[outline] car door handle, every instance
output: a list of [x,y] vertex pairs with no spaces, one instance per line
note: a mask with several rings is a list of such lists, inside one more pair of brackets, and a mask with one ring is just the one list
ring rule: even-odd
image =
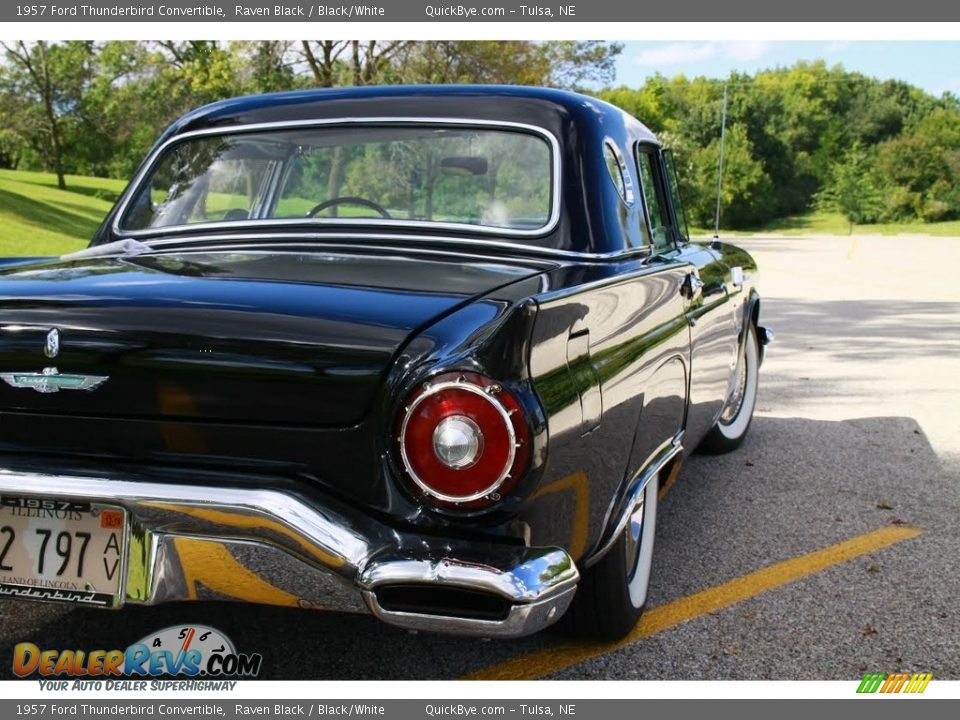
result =
[[703,287],[704,283],[697,274],[690,272],[685,277],[681,287],[681,294],[688,299],[692,300]]

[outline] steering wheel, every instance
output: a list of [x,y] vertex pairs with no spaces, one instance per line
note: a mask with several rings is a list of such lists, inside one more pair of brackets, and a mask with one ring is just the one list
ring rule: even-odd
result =
[[332,198],[320,203],[311,209],[305,216],[311,218],[315,217],[317,214],[330,207],[342,204],[354,204],[363,206],[371,209],[378,213],[382,218],[389,219],[393,218],[387,210],[376,202],[364,198],[353,196],[340,197]]

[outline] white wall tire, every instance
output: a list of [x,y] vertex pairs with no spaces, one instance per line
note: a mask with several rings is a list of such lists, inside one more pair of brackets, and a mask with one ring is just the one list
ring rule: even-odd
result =
[[[640,611],[646,603],[652,566],[659,484],[654,477],[647,486],[644,492],[643,506],[640,510],[641,515],[637,524],[640,527],[635,526],[632,518],[624,532],[627,536],[624,558],[628,568],[627,574],[628,590],[632,606]],[[639,535],[634,542],[630,542],[630,536],[635,533]]]
[[[630,522],[604,557],[584,572],[572,605],[563,620],[567,630],[577,637],[597,641],[617,641],[629,634],[641,616],[647,599],[652,566],[657,507],[658,477],[653,477],[644,490],[642,513],[637,526],[632,526]],[[635,530],[637,534],[631,539],[630,533]]]
[[756,404],[759,376],[760,354],[756,328],[752,323],[748,323],[746,335],[739,354],[734,383],[725,405],[717,422],[704,439],[699,448],[705,452],[717,454],[729,452],[740,446],[747,434],[752,420]]

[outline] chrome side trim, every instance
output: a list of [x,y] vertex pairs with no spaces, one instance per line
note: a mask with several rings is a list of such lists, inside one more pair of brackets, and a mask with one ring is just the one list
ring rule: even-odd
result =
[[[249,228],[252,221],[236,221],[198,224],[136,230],[123,230],[120,225],[130,203],[165,150],[172,145],[198,137],[217,135],[228,135],[279,130],[342,125],[433,125],[499,128],[536,134],[546,140],[551,149],[551,206],[549,218],[544,226],[531,230],[524,230],[455,223],[392,220],[364,219],[362,225],[460,230],[469,232],[520,237],[536,237],[549,234],[559,222],[561,206],[561,170],[560,145],[555,135],[546,129],[535,125],[505,121],[467,118],[419,117],[387,117],[353,117],[259,123],[200,129],[172,136],[153,150],[121,199],[112,224],[112,232],[119,238],[135,238],[186,232],[207,228]],[[337,218],[297,218],[259,221],[266,226],[281,226],[311,224],[326,226],[358,226],[356,220]]]
[[[608,518],[605,531],[602,536],[596,550],[580,563],[585,567],[590,567],[600,560],[610,549],[624,530],[634,509],[642,500],[647,484],[672,460],[683,451],[682,441],[683,433],[682,431],[668,443],[666,448],[659,451],[633,478],[618,514],[614,514],[615,507],[611,507],[608,513]],[[612,521],[616,516],[616,522]]]
[[[310,237],[309,233],[262,233],[238,233],[227,236],[217,234],[201,235],[184,239],[151,239],[148,244],[152,249],[162,249],[168,246],[186,246],[211,240],[223,243],[213,249],[245,249],[249,247],[246,242],[260,240],[275,246],[287,238],[297,241],[292,243],[283,243],[283,247],[302,247],[316,251],[318,242],[328,240],[333,244],[343,244],[343,239],[371,240],[379,242],[392,242],[399,241],[436,247],[436,244],[471,247],[477,249],[494,248],[517,251],[522,254],[540,255],[550,258],[560,258],[587,261],[617,260],[648,256],[651,250],[650,246],[635,247],[604,253],[587,253],[539,246],[521,243],[491,240],[483,238],[471,239],[463,237],[350,232],[332,235],[314,234],[311,242],[304,241],[304,237]],[[245,243],[234,246],[226,244],[233,240]],[[398,246],[394,245],[390,248],[396,250]]]

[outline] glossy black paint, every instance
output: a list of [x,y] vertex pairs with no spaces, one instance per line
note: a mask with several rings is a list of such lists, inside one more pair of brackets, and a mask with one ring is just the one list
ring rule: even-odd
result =
[[[591,560],[632,482],[662,448],[678,436],[689,453],[714,423],[729,391],[739,338],[758,308],[752,277],[735,288],[731,268],[756,273],[748,254],[724,243],[717,250],[676,237],[670,248],[651,250],[633,149],[657,141],[640,123],[605,103],[570,93],[542,89],[465,87],[315,91],[237,99],[202,108],[173,124],[160,142],[192,130],[328,118],[397,117],[461,118],[528,123],[552,132],[561,143],[562,213],[556,229],[537,238],[505,241],[469,233],[386,231],[358,224],[348,232],[305,222],[303,227],[158,235],[151,253],[80,260],[24,260],[0,264],[0,371],[37,371],[53,362],[43,356],[43,337],[52,326],[61,329],[63,350],[55,362],[61,371],[111,375],[96,392],[44,395],[0,384],[0,451],[5,461],[50,470],[79,463],[115,474],[132,467],[149,476],[203,472],[229,482],[233,474],[358,506],[401,529],[563,546],[578,560]],[[533,441],[531,466],[513,493],[489,508],[460,511],[434,507],[410,488],[396,459],[396,421],[405,397],[421,382],[452,369],[485,372],[516,395],[524,407]],[[623,203],[603,162],[603,143],[614,142],[625,156],[636,195],[632,204]],[[693,298],[681,290],[692,272],[705,283]],[[113,211],[93,242],[113,241]]]
[[135,417],[183,418],[197,416],[212,421],[277,423],[292,426],[340,426],[356,424],[367,415],[390,361],[409,335],[474,297],[537,272],[537,267],[503,263],[470,265],[421,257],[332,253],[213,253],[193,252],[121,259],[97,259],[35,265],[26,270],[4,272],[0,301],[5,306],[6,340],[0,351],[0,367],[25,368],[45,362],[38,354],[46,326],[60,328],[64,351],[57,361],[79,372],[108,374],[112,379],[94,394],[61,392],[50,398],[0,386],[0,405],[11,410]]

